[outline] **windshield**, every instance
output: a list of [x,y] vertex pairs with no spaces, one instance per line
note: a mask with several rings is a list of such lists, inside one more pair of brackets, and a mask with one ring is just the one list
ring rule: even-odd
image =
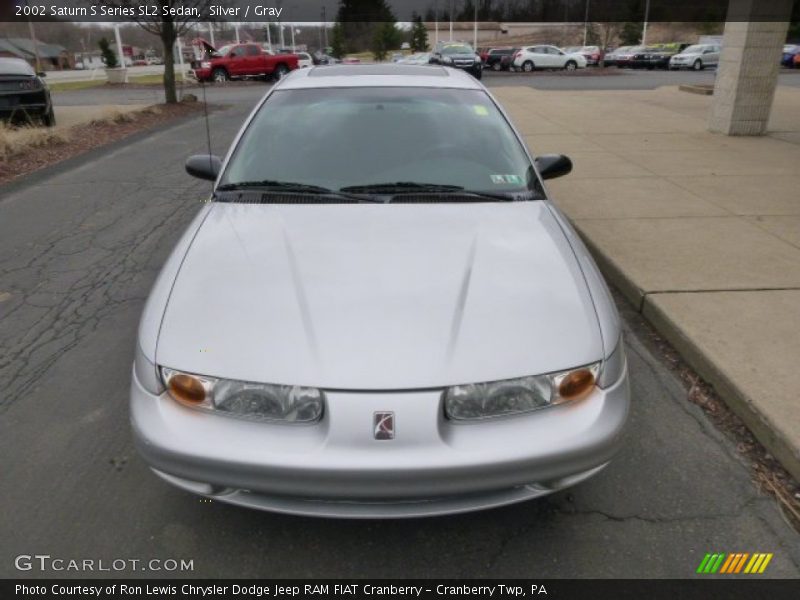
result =
[[28,63],[21,59],[11,58],[0,58],[0,75],[26,75],[31,76],[35,74],[34,70],[30,67]]
[[441,51],[442,55],[457,54],[474,54],[474,52],[470,46],[461,44],[463,45],[448,45],[443,47]]
[[341,88],[280,90],[273,93],[254,117],[237,146],[220,183],[229,187],[248,182],[276,180],[320,187],[338,191],[344,188],[401,182],[456,186],[472,191],[519,192],[537,188],[529,159],[510,126],[486,93],[478,90],[422,88],[356,88]]
[[680,54],[698,54],[703,52],[706,46],[700,45],[693,45],[684,49]]
[[220,56],[227,56],[233,47],[233,45],[225,45],[218,49],[217,48],[216,54]]

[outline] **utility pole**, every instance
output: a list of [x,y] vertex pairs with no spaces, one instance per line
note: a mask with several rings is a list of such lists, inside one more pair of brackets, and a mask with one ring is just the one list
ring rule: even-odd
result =
[[212,47],[216,47],[215,40],[214,32],[213,23],[209,22],[210,44]]
[[[41,61],[38,48],[38,42],[35,35],[34,25],[29,15],[28,18],[29,31],[34,51],[36,66],[36,73],[42,72]],[[30,6],[29,5],[29,0],[26,0],[26,5]]]
[[323,31],[324,43],[324,48],[328,48],[328,30],[326,16],[326,9],[324,5],[322,8]]
[[583,44],[584,48],[587,44],[588,27],[589,19],[589,6],[590,0],[586,0],[584,25]]

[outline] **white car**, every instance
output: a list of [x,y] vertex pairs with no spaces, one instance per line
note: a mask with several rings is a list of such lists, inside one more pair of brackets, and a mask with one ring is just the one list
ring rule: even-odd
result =
[[629,406],[628,378],[619,316],[596,264],[562,213],[550,199],[543,181],[568,174],[573,164],[565,155],[532,155],[500,106],[478,80],[459,69],[437,66],[380,64],[299,68],[272,86],[244,125],[225,159],[207,155],[190,157],[185,167],[191,175],[215,181],[213,194],[178,241],[149,295],[139,330],[131,389],[131,420],[138,449],[156,473],[174,486],[228,503],[293,514],[363,518],[414,517],[470,511],[532,499],[569,487],[602,471],[620,446]]
[[515,68],[527,72],[531,72],[536,69],[558,69],[573,70],[586,67],[588,63],[584,55],[578,52],[574,53],[568,53],[554,46],[546,45],[524,47],[516,53],[512,63]]
[[305,52],[299,52],[295,53],[298,58],[298,68],[308,68],[313,66],[313,61],[311,55]]
[[701,70],[707,67],[716,67],[719,62],[721,49],[720,46],[713,44],[700,44],[687,47],[681,52],[671,57],[669,64],[670,69],[690,68],[697,71]]

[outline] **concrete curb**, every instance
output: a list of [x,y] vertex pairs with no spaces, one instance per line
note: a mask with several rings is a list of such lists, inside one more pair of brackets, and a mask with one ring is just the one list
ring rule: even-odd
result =
[[727,406],[741,419],[759,441],[783,466],[795,479],[800,480],[800,448],[795,447],[790,440],[786,439],[759,410],[757,401],[737,386],[691,338],[685,331],[649,299],[610,257],[598,249],[589,236],[584,233],[574,221],[573,225],[590,251],[602,273],[610,283],[616,287],[633,306],[635,310],[643,315],[673,346],[690,366],[706,381],[713,386]]

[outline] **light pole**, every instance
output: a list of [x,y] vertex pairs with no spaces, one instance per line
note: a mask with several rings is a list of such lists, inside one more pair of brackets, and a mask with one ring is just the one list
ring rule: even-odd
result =
[[438,6],[438,0],[435,0],[434,5],[434,11],[435,33],[435,38],[434,42],[435,42],[434,46],[438,45],[439,38],[438,33],[439,35]]
[[648,23],[649,15],[650,0],[646,0],[644,21],[643,26],[641,45],[644,46],[646,45],[646,39]]
[[212,47],[216,47],[215,40],[213,24],[214,23],[208,22],[210,38],[210,43]]
[[454,9],[453,0],[450,0],[449,15],[449,41],[453,41],[453,11]]
[[477,50],[478,36],[478,20],[477,22],[478,14],[478,4],[477,0],[473,0],[474,2],[474,16],[473,39],[473,50]]

